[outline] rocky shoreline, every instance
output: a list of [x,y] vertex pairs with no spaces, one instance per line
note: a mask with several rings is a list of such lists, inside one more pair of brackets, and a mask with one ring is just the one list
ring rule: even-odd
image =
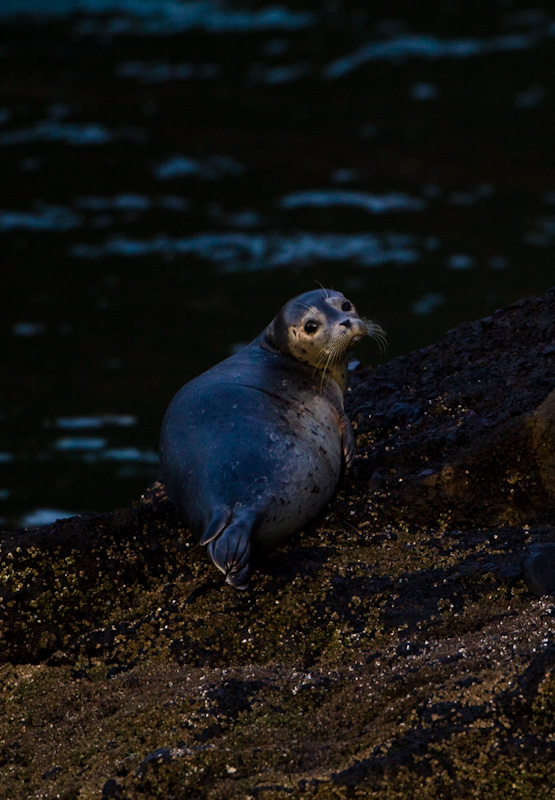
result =
[[437,344],[353,377],[346,407],[358,430],[356,466],[321,519],[261,563],[248,593],[228,588],[179,523],[157,483],[131,509],[68,519],[41,528],[0,534],[1,591],[0,664],[3,710],[0,720],[0,788],[10,800],[34,798],[288,798],[515,798],[552,798],[555,750],[555,659],[553,582],[555,529],[555,289],[542,297],[525,299],[485,319],[456,327]]

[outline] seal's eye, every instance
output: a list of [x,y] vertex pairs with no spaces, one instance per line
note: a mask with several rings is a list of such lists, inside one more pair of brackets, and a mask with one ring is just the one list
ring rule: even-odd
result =
[[351,311],[352,309],[352,304],[347,300],[345,300],[342,304],[341,309],[345,312]]
[[317,320],[309,319],[304,325],[304,331],[309,334],[312,334],[316,332],[320,326],[320,324]]

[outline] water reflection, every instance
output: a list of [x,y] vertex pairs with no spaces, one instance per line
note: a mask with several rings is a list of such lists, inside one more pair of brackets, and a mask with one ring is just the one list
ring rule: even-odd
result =
[[123,236],[114,236],[106,243],[99,245],[75,244],[70,253],[77,258],[102,259],[108,256],[118,256],[130,258],[157,255],[194,255],[202,259],[220,264],[222,273],[240,272],[246,270],[268,270],[277,267],[300,265],[318,260],[335,261],[355,260],[365,266],[417,261],[416,240],[408,234],[388,234],[381,236],[362,234],[317,233],[298,231],[289,235],[278,233],[250,233],[218,232],[202,233],[186,238],[157,237],[149,240],[130,239]]
[[343,206],[361,209],[373,214],[380,214],[395,211],[422,211],[425,207],[425,203],[422,199],[408,196],[404,194],[392,192],[381,196],[359,191],[341,190],[327,189],[329,190],[307,190],[284,196],[277,202],[282,209],[317,208],[328,208],[336,206]]
[[[0,242],[6,286],[4,294],[2,365],[6,389],[0,410],[0,516],[9,523],[36,524],[55,515],[127,505],[157,475],[157,429],[169,398],[183,382],[227,355],[235,342],[247,342],[260,331],[286,299],[320,282],[341,289],[388,331],[388,358],[430,342],[461,320],[479,317],[525,294],[544,291],[552,282],[555,238],[553,147],[555,75],[551,69],[555,19],[548,4],[527,8],[514,1],[481,11],[445,1],[426,7],[417,4],[295,3],[190,1],[28,0],[24,11],[17,1],[1,3],[0,66],[8,78],[0,89]],[[379,363],[379,352],[368,342],[361,350],[361,362]]]
[[550,24],[545,25],[542,36],[536,32],[499,35],[481,40],[474,38],[457,38],[449,40],[430,35],[422,35],[407,33],[386,41],[373,41],[365,44],[354,52],[334,61],[324,69],[324,76],[329,79],[341,77],[371,61],[410,59],[464,59],[494,53],[527,49],[537,44],[540,38],[552,36],[555,31]]

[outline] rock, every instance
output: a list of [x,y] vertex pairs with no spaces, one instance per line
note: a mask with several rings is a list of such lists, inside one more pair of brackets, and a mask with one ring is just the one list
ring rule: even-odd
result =
[[546,543],[539,543],[531,546],[523,557],[523,576],[529,590],[534,594],[538,596],[545,596],[555,594],[555,542],[548,542]]
[[114,779],[110,779],[105,782],[102,788],[102,796],[101,800],[120,800],[122,797],[122,786]]
[[55,766],[45,772],[42,776],[43,780],[52,780],[58,777],[61,771],[61,767]]
[[41,796],[122,798],[193,797],[202,800],[353,797],[384,798],[487,797],[493,800],[551,797],[555,731],[555,648],[553,644],[555,529],[553,388],[554,381],[555,291],[541,298],[528,298],[479,323],[461,325],[436,344],[373,370],[353,372],[347,411],[358,421],[356,465],[321,519],[260,562],[250,591],[240,594],[225,586],[168,504],[162,485],[156,483],[131,509],[61,520],[49,526],[0,534],[0,691],[5,711],[0,718],[0,796],[18,800]]
[[532,438],[534,451],[539,472],[544,488],[551,496],[555,498],[555,391],[551,391],[540,405],[533,412],[530,422],[532,429]]
[[165,747],[161,747],[154,752],[147,755],[141,762],[137,768],[136,774],[139,779],[144,777],[148,769],[157,769],[160,764],[169,764],[174,758],[171,748]]
[[[496,525],[551,521],[555,510],[555,356],[546,345],[555,339],[555,289],[541,299],[533,298],[513,305],[489,318],[487,326],[465,324],[449,332],[441,342],[373,370],[360,372],[347,399],[349,410],[356,418],[360,458],[358,474],[368,480],[377,472],[387,478],[375,505],[381,520],[405,519],[434,524]],[[391,418],[391,396],[396,398],[392,409],[425,408],[419,417]]]

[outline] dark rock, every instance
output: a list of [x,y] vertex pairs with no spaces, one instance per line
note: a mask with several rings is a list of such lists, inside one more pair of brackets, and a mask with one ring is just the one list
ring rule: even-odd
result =
[[[250,592],[238,593],[226,586],[170,508],[161,484],[154,485],[130,510],[64,519],[46,527],[0,534],[0,670],[4,713],[0,722],[0,795],[21,800],[53,790],[58,797],[97,796],[109,800],[186,796],[206,800],[291,797],[448,798],[477,796],[498,800],[527,796],[551,798],[555,732],[553,607],[533,597],[555,591],[555,394],[551,359],[541,352],[555,340],[555,292],[515,304],[480,323],[462,325],[437,344],[373,370],[356,373],[347,400],[349,415],[358,420],[356,464],[322,518],[259,563]],[[394,397],[397,418],[388,418]]]
[[521,559],[515,557],[498,567],[498,574],[500,578],[509,581],[517,580],[522,574],[522,568]]
[[110,779],[105,782],[102,788],[102,796],[101,800],[120,800],[122,797],[122,786],[114,779]]
[[[466,324],[450,332],[441,342],[408,356],[372,371],[361,372],[347,400],[350,412],[357,416],[360,454],[358,477],[366,476],[371,490],[387,491],[388,504],[380,504],[380,519],[414,519],[436,525],[441,518],[466,525],[524,524],[551,520],[555,511],[555,382],[550,360],[541,352],[555,340],[555,305],[551,291],[538,303],[532,300],[512,306],[488,319],[487,326]],[[393,409],[403,410],[425,408],[422,414],[411,419],[409,431],[404,425],[384,425]],[[377,473],[386,477],[386,486],[377,486],[372,477]],[[359,413],[372,397],[372,411],[365,416]]]
[[413,423],[421,417],[423,412],[419,404],[415,403],[401,402],[396,402],[388,410],[385,416],[387,424],[392,425],[396,425],[408,423]]
[[56,766],[46,771],[42,776],[43,780],[51,780],[56,779],[61,772],[63,768]]
[[522,560],[523,574],[524,579],[529,590],[534,594],[538,596],[551,595],[555,593],[555,542],[549,542],[547,543],[540,543],[532,545],[524,555]]
[[146,756],[141,762],[137,768],[136,776],[140,779],[144,776],[149,768],[153,768],[156,769],[161,764],[168,764],[172,761],[173,757],[172,749],[167,747],[161,747]]

